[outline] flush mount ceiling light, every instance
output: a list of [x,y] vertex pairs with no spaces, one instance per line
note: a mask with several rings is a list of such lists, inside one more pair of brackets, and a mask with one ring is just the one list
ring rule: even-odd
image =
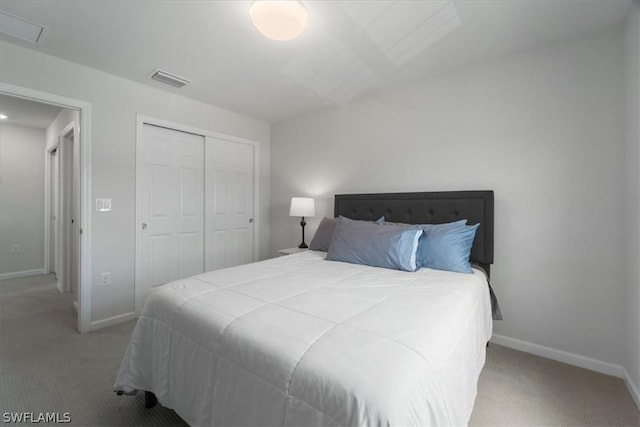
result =
[[0,113],[0,120],[4,120],[8,118],[8,116],[4,114]]
[[273,40],[282,41],[286,41],[294,39],[303,33],[308,25],[308,12],[300,1],[292,0],[273,1],[271,0],[256,0],[252,5],[249,12],[253,25],[266,37]]

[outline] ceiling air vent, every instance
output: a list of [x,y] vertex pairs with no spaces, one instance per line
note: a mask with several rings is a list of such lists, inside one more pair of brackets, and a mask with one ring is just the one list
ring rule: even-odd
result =
[[183,78],[167,72],[163,71],[158,68],[151,73],[150,77],[155,80],[175,87],[180,88],[191,82],[188,80]]
[[42,25],[38,24],[0,10],[0,32],[8,35],[17,38],[33,43],[38,43],[44,29]]

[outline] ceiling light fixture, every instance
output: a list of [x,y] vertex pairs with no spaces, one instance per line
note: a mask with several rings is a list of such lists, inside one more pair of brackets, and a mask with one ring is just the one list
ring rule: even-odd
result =
[[270,39],[280,41],[288,41],[296,38],[304,32],[308,25],[308,13],[304,6],[300,1],[294,0],[283,0],[279,1],[267,0],[255,0],[249,11],[252,23],[264,36]]
[[0,113],[0,120],[4,120],[8,118],[8,116],[4,114]]

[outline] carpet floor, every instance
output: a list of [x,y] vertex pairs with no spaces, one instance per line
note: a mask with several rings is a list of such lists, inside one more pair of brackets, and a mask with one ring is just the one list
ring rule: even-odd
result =
[[[32,413],[35,418],[41,413],[58,413],[61,419],[68,412],[72,425],[85,426],[179,426],[186,425],[172,410],[158,406],[150,410],[144,410],[143,396],[117,396],[112,390],[117,370],[135,323],[128,322],[82,335],[76,332],[76,315],[70,294],[61,294],[56,290],[54,276],[34,276],[25,278],[0,281],[0,416],[4,422],[6,413]],[[640,413],[621,379],[604,375],[492,344],[488,350],[487,362],[479,381],[478,394],[470,426],[640,426]],[[34,425],[28,422],[15,424]]]

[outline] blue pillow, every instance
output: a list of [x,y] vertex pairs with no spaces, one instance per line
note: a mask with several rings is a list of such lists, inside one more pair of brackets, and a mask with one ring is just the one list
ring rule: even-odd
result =
[[447,230],[451,230],[459,228],[466,228],[467,219],[457,221],[448,223],[440,224],[425,224],[421,225],[424,232],[419,241],[419,245],[417,251],[417,263],[418,267],[429,267],[426,265],[427,263],[428,256],[427,251],[427,246],[425,246],[425,242],[427,237],[427,233],[436,230],[442,232]]
[[348,222],[338,221],[326,258],[327,260],[336,261],[408,271],[414,271],[418,268],[416,264],[416,254],[419,238],[424,232],[420,229],[411,230],[392,227],[383,227],[373,224],[367,226],[359,225],[355,226]]
[[420,237],[416,257],[416,263],[418,268],[424,267],[428,267],[427,262],[428,257],[427,250],[427,246],[425,246],[425,242],[428,232],[434,230],[448,230],[462,227],[466,227],[467,219],[459,220],[458,221],[440,224],[412,224],[385,222],[381,224],[387,226],[401,227],[408,229],[421,229],[426,232]]
[[424,236],[420,243],[419,256],[421,262],[417,265],[420,267],[464,273],[473,273],[469,261],[470,252],[476,232],[480,224],[476,224],[471,226],[464,226],[434,227],[424,231]]

